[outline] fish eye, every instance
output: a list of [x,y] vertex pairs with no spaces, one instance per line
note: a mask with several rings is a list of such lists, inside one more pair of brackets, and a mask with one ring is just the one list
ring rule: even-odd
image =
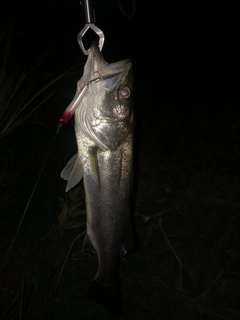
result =
[[123,86],[121,87],[120,87],[118,91],[120,98],[127,99],[130,95],[131,91],[129,87],[127,86]]

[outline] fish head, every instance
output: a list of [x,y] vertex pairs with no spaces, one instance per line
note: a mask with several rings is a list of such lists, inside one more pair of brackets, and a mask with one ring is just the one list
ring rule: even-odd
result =
[[[131,60],[127,59],[111,63],[106,62],[101,52],[97,43],[92,43],[87,61],[84,67],[84,72],[83,76],[78,83],[79,90],[85,83],[89,83],[88,91],[76,113],[76,118],[75,123],[77,123],[80,129],[86,133],[90,138],[96,142],[98,146],[104,149],[116,149],[132,130],[133,122],[133,77]],[[95,82],[91,80],[96,79]]]
[[102,81],[102,87],[101,89],[103,93],[101,104],[98,105],[98,110],[106,119],[119,120],[129,119],[131,115],[133,103],[133,82],[132,65],[130,59],[126,59],[110,64],[102,69],[101,73]]
[[130,115],[133,97],[132,90],[133,83],[132,66],[131,59],[126,59],[109,64],[105,60],[99,48],[98,44],[95,41],[92,45],[88,59],[85,68],[85,72],[90,80],[99,77],[99,81],[91,83],[91,91],[92,97],[90,98],[94,104],[95,117],[99,117],[104,116],[110,119],[124,119]]

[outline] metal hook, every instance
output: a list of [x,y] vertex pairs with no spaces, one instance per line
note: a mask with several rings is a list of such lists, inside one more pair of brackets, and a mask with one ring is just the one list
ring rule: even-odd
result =
[[92,29],[99,37],[99,47],[100,51],[101,51],[105,40],[103,32],[97,27],[95,25],[95,14],[93,8],[92,0],[82,0],[81,4],[82,3],[84,7],[85,19],[85,25],[81,31],[79,33],[77,38],[79,45],[81,49],[85,55],[88,55],[90,51],[90,47],[89,49],[85,49],[82,39],[84,35],[87,31],[88,29]]
[[86,24],[83,29],[79,32],[77,39],[80,47],[84,54],[87,55],[88,55],[90,51],[90,47],[89,49],[85,49],[84,45],[82,41],[82,39],[84,35],[87,31],[88,29],[92,29],[99,37],[99,48],[101,52],[104,42],[105,38],[103,32],[97,27],[93,24]]
[[101,78],[100,77],[100,73],[97,71],[95,71],[94,74],[96,73],[97,75],[97,77],[87,81],[84,85],[76,94],[74,98],[67,108],[65,110],[63,114],[59,120],[58,132],[62,126],[62,124],[64,124],[68,122],[71,117],[72,117],[82,100],[87,91],[89,85],[93,82],[99,82]]

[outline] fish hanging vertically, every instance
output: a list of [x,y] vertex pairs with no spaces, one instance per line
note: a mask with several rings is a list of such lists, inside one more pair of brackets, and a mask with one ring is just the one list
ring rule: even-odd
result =
[[98,259],[98,269],[91,286],[89,296],[95,300],[106,305],[105,301],[111,299],[117,303],[106,302],[115,312],[120,306],[116,301],[120,299],[119,290],[119,277],[118,273],[120,257],[126,255],[134,249],[134,239],[130,215],[130,198],[132,183],[134,117],[133,116],[133,77],[131,61],[128,59],[109,64],[104,59],[99,49],[98,44],[94,43],[91,47],[82,78],[78,81],[76,95],[61,119],[69,118],[75,111],[75,131],[78,148],[78,153],[68,163],[61,173],[62,178],[68,180],[66,190],[67,191],[76,185],[83,177],[85,193],[87,218],[87,232],[83,246],[83,251],[93,247],[97,253]]

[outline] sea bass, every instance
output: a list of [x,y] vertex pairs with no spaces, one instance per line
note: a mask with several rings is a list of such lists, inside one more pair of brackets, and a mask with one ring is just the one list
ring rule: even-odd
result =
[[108,297],[117,295],[119,281],[118,272],[120,257],[126,255],[134,249],[134,239],[130,215],[130,198],[132,181],[134,116],[133,111],[133,76],[131,60],[127,59],[109,64],[105,61],[96,42],[91,47],[84,69],[83,77],[77,82],[77,91],[73,101],[66,110],[62,119],[68,119],[75,111],[75,131],[78,149],[78,153],[68,162],[61,174],[62,178],[67,180],[66,192],[76,185],[83,177],[86,205],[86,216],[87,231],[83,246],[83,251],[88,250],[92,246],[98,254],[98,269],[92,284],[90,292],[90,298],[99,293],[100,297],[94,299],[104,303],[104,291]]

